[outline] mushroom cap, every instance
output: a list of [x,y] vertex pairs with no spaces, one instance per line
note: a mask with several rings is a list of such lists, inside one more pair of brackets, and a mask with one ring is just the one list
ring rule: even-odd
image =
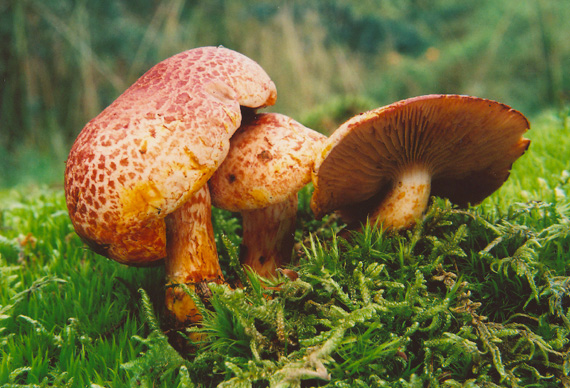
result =
[[258,114],[240,128],[231,139],[230,150],[225,160],[209,181],[213,206],[232,211],[237,211],[258,209],[282,202],[297,192],[311,180],[311,172],[314,160],[325,136],[304,126],[285,115],[274,113]]
[[460,206],[478,203],[499,188],[508,177],[512,165],[528,148],[530,140],[521,137],[529,128],[529,122],[521,113],[501,103],[476,97],[453,95],[427,95],[408,99],[363,113],[350,119],[339,127],[328,139],[316,159],[312,178],[315,188],[311,202],[311,207],[316,216],[321,217],[332,210],[340,210],[343,217],[354,220],[359,219],[390,190],[401,171],[415,165],[425,168],[432,175],[431,195],[446,197]]
[[206,182],[225,157],[229,148],[229,139],[241,123],[240,106],[256,108],[274,104],[276,97],[275,86],[263,69],[254,61],[239,53],[222,47],[204,47],[186,51],[164,60],[149,70],[110,105],[84,127],[72,147],[67,161],[65,175],[65,188],[68,210],[77,234],[96,252],[123,263],[141,265],[164,257],[166,243],[164,217],[174,211]]

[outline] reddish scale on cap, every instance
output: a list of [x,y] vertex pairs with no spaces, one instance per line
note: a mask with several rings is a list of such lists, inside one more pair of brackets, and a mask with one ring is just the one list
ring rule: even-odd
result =
[[270,113],[259,115],[241,127],[231,139],[231,149],[226,159],[212,177],[209,183],[212,194],[213,205],[232,211],[259,209],[285,200],[291,195],[297,192],[310,181],[314,157],[326,136],[303,126],[285,115]]
[[205,183],[227,154],[230,138],[241,122],[240,106],[259,107],[273,104],[276,97],[275,86],[258,64],[243,55],[224,48],[204,47],[183,52],[158,64],[146,73],[99,115],[88,123],[78,136],[72,148],[66,165],[65,186],[69,213],[77,233],[97,252],[121,262],[132,264],[142,264],[165,257],[165,229],[163,218],[181,205]]

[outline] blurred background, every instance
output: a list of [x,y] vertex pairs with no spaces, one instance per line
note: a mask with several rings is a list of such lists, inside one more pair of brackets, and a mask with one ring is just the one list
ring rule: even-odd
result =
[[512,106],[531,118],[544,110],[567,111],[570,95],[570,0],[489,0],[467,1],[445,0],[294,0],[278,2],[271,0],[146,0],[0,0],[0,187],[35,184],[62,185],[65,159],[73,141],[88,120],[95,116],[154,64],[183,50],[204,45],[221,45],[242,52],[262,65],[277,85],[278,103],[271,110],[287,114],[315,129],[328,133],[347,118],[361,111],[417,95],[433,93],[459,93],[494,99]]

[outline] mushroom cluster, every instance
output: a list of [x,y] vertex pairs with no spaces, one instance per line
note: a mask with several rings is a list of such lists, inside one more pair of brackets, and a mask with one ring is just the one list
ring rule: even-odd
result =
[[476,97],[453,95],[428,95],[408,99],[355,116],[343,124],[328,138],[316,160],[313,175],[314,190],[310,206],[317,218],[336,209],[347,223],[357,226],[369,219],[373,223],[381,224],[383,228],[396,230],[409,227],[425,212],[430,196],[444,197],[458,205],[477,204],[498,189],[508,178],[512,164],[529,148],[530,140],[521,137],[529,128],[529,122],[521,113],[501,103]]
[[369,218],[385,228],[397,230],[411,226],[423,214],[431,194],[447,197],[459,205],[478,203],[501,186],[508,176],[512,164],[528,147],[530,141],[521,137],[530,125],[522,114],[500,103],[479,98],[453,95],[429,95],[405,100],[355,116],[342,125],[328,138],[286,116],[275,113],[257,113],[257,109],[272,105],[276,102],[276,87],[267,74],[257,63],[243,55],[223,47],[202,47],[183,52],[165,60],[152,68],[83,128],[72,147],[66,164],[65,189],[68,211],[76,232],[94,252],[124,264],[142,266],[164,262],[166,270],[166,308],[181,325],[199,321],[200,315],[192,300],[179,285],[184,284],[206,299],[209,293],[208,282],[225,282],[218,258],[211,219],[211,205],[241,213],[243,224],[242,264],[265,277],[275,276],[277,269],[288,264],[292,256],[298,191],[312,180],[315,188],[310,206],[317,217],[337,210],[351,227],[357,227]]
[[[143,266],[164,258],[168,285],[185,284],[199,293],[207,292],[207,282],[223,282],[222,270],[219,266],[211,221],[211,200],[207,182],[224,160],[230,148],[230,139],[241,123],[243,109],[255,109],[274,104],[276,99],[275,85],[266,73],[256,62],[237,52],[221,47],[203,47],[182,52],[155,65],[96,117],[85,126],[72,146],[66,165],[65,178],[65,191],[68,210],[76,232],[91,249],[104,256],[125,264]],[[198,320],[199,315],[192,301],[181,288],[167,287],[166,306],[180,322]]]

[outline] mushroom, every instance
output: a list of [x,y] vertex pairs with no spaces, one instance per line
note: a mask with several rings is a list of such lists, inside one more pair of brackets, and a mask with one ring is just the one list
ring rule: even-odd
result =
[[306,127],[287,116],[275,113],[257,115],[241,127],[232,138],[228,156],[209,181],[213,205],[220,208],[242,213],[243,241],[240,254],[242,264],[249,267],[263,277],[269,278],[276,276],[276,269],[288,263],[292,255],[297,207],[297,192],[310,181],[314,158],[325,136]]
[[[143,267],[166,257],[166,281],[172,285],[184,283],[199,291],[205,283],[223,281],[212,233],[210,198],[206,182],[223,161],[229,149],[229,139],[241,123],[241,107],[257,108],[274,104],[276,97],[275,85],[257,63],[243,55],[222,47],[203,47],[182,52],[155,65],[96,117],[85,126],[72,146],[66,165],[65,178],[65,191],[68,210],[76,232],[94,252],[125,264]],[[167,307],[180,322],[198,319],[193,304],[180,288],[168,287],[167,292]]]
[[508,178],[512,164],[529,148],[530,140],[521,137],[529,127],[529,122],[521,113],[501,103],[475,97],[454,95],[428,95],[408,99],[355,116],[343,124],[328,138],[316,160],[312,177],[315,189],[311,201],[311,207],[317,218],[336,209],[349,225],[365,222],[367,217],[384,228],[397,230],[411,226],[424,214],[430,195],[444,197],[461,206],[478,203],[498,189]]

